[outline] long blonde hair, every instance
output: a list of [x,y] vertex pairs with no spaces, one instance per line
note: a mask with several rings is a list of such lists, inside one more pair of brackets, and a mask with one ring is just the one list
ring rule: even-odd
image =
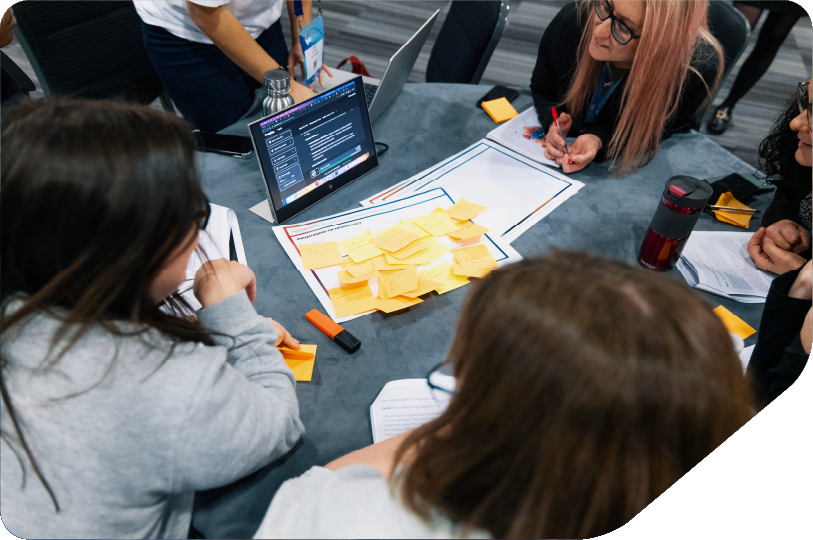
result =
[[[650,162],[657,152],[665,124],[676,114],[689,71],[701,75],[691,64],[705,42],[714,48],[718,57],[717,72],[712,84],[704,81],[709,95],[701,107],[705,106],[714,94],[724,68],[723,50],[716,39],[709,33],[707,23],[708,0],[646,0],[646,10],[639,45],[622,94],[620,115],[607,150],[607,157],[614,162],[615,171],[619,174],[627,174]],[[582,34],[578,52],[578,63],[568,91],[563,100],[574,119],[584,118],[589,100],[595,91],[602,63],[592,58],[588,49],[597,17],[589,14],[588,23]],[[593,0],[578,0],[581,17],[592,9]]]

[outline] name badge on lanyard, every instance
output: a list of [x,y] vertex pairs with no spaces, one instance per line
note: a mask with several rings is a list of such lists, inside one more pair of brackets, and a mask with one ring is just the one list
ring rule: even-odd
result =
[[303,15],[302,4],[301,0],[296,0],[294,3],[295,17],[300,21],[299,40],[303,53],[304,59],[305,75],[306,79],[303,85],[308,86],[315,82],[322,68],[324,55],[324,28],[321,5],[321,1],[319,1],[319,7],[318,16],[303,27],[300,20]]
[[599,112],[618,85],[621,81],[621,79],[615,82],[609,90],[602,96],[601,91],[604,87],[609,71],[609,67],[607,62],[604,62],[598,84],[588,110],[585,120],[585,122],[590,124],[594,123]]

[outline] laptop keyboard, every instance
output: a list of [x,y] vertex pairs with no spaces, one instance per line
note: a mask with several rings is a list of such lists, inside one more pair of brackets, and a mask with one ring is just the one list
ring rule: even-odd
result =
[[364,90],[367,106],[369,107],[378,89],[377,85],[364,84]]

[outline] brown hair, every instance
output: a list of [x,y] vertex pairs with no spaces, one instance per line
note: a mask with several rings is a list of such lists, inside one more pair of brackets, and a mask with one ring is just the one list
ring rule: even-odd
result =
[[[707,22],[708,0],[646,0],[646,12],[638,48],[622,94],[620,114],[606,154],[609,159],[616,161],[615,170],[620,174],[627,174],[648,163],[657,153],[665,125],[676,113],[688,73],[692,71],[702,79],[699,72],[690,64],[701,53],[703,42],[713,47],[718,58],[716,75],[713,82],[705,81],[708,91],[707,103],[714,94],[724,69],[724,58],[722,48],[708,30]],[[579,59],[568,91],[563,100],[575,119],[584,118],[590,97],[594,94],[602,63],[592,58],[588,49],[598,17],[592,12],[593,0],[580,0],[579,7],[581,14],[587,13],[588,23],[583,31],[577,55]]]
[[605,534],[623,525],[749,420],[754,403],[729,335],[710,307],[685,286],[663,276],[578,252],[561,251],[496,270],[474,286],[464,305],[449,359],[458,378],[457,392],[443,416],[416,429],[399,448],[395,460],[407,466],[393,477],[393,487],[400,484],[405,504],[427,520],[434,508],[467,527],[485,529],[497,538],[584,538]]

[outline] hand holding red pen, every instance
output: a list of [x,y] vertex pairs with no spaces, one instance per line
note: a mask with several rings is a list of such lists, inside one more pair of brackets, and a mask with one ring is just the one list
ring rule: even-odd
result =
[[565,150],[566,142],[565,138],[573,123],[570,115],[564,112],[558,116],[558,128],[555,120],[549,127],[546,134],[546,146],[544,154],[547,159],[558,161],[559,158],[568,157]]

